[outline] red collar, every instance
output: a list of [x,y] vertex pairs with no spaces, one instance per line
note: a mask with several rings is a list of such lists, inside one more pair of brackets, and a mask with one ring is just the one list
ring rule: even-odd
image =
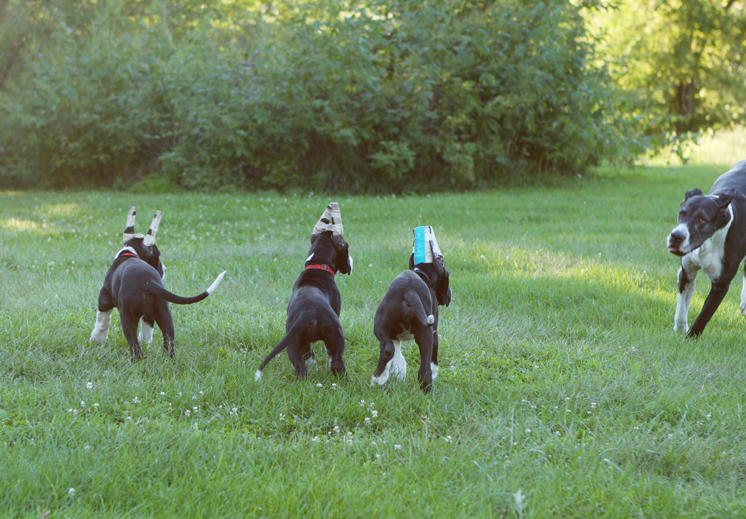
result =
[[313,269],[323,270],[324,271],[329,273],[334,276],[335,275],[335,271],[330,267],[324,264],[310,264],[305,267],[306,270]]
[[138,258],[139,260],[139,256],[138,255],[128,251],[124,251],[117,256],[119,257],[128,256]]

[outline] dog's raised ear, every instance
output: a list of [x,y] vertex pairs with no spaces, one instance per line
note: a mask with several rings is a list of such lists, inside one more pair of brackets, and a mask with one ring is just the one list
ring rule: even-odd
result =
[[691,198],[695,196],[699,196],[703,195],[702,189],[696,188],[686,192],[685,195],[684,201],[686,201]]
[[162,211],[158,210],[155,214],[147,234],[143,240],[143,244],[149,247],[154,245],[156,236],[161,219],[162,219],[163,213]]
[[131,239],[134,237],[135,233],[134,229],[136,216],[136,210],[135,206],[130,206],[127,213],[126,225],[123,234],[123,243],[127,243]]
[[414,259],[414,254],[413,252],[410,256],[409,261],[409,270],[413,270],[415,266]]

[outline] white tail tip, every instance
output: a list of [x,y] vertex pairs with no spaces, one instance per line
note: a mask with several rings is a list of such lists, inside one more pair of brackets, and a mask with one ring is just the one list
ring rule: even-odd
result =
[[255,382],[259,382],[261,379],[263,374],[261,370],[257,370],[254,375]]
[[433,325],[435,321],[434,315],[428,315],[427,320],[427,324],[429,325]]
[[206,291],[209,295],[213,293],[217,288],[220,284],[222,280],[226,273],[226,271],[223,271],[216,279]]

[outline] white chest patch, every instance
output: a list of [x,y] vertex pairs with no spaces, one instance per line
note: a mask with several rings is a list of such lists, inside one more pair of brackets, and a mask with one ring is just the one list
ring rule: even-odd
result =
[[720,277],[724,253],[724,246],[727,235],[734,218],[731,216],[730,221],[723,228],[718,230],[699,247],[684,257],[683,262],[688,264],[689,268],[685,265],[685,269],[688,270],[693,266],[705,271],[709,278],[714,280]]

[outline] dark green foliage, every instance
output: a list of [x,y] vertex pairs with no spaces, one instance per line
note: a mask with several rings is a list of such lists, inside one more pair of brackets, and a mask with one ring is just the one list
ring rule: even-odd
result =
[[159,186],[179,185],[189,189],[236,187],[370,192],[481,187],[487,185],[526,182],[530,173],[575,174],[602,160],[634,152],[636,142],[625,135],[623,120],[615,115],[607,73],[595,64],[593,45],[577,7],[560,0],[541,2],[490,2],[387,0],[337,2],[317,1],[279,3],[269,14],[244,3],[242,10],[212,6],[203,13],[189,2],[176,9],[163,2],[107,3],[81,27],[58,26],[39,52],[26,56],[25,66],[4,84],[0,96],[0,182],[22,178],[36,185],[68,186],[86,184],[126,186],[146,175],[159,175]]

